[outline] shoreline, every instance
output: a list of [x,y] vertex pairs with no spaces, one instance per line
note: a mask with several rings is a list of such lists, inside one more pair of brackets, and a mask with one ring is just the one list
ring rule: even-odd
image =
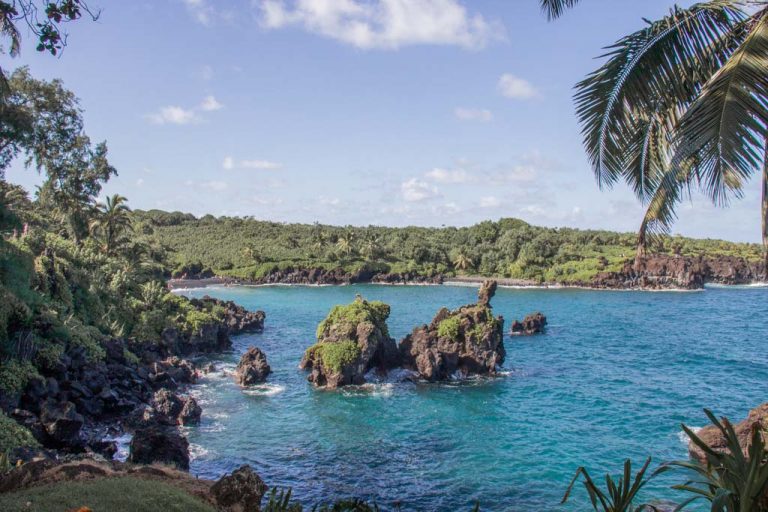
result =
[[479,276],[463,276],[447,278],[438,283],[418,282],[398,282],[394,283],[373,281],[373,280],[353,282],[335,283],[298,283],[286,282],[264,283],[252,282],[223,277],[218,277],[194,279],[170,279],[166,281],[168,288],[173,292],[177,292],[217,287],[250,287],[254,288],[283,286],[288,287],[300,286],[309,287],[347,286],[357,284],[364,284],[386,286],[463,286],[470,287],[481,284],[485,280],[491,279],[497,281],[499,288],[527,290],[573,290],[623,292],[703,292],[708,288],[737,289],[751,289],[768,287],[768,282],[762,281],[755,281],[747,283],[727,284],[712,282],[707,282],[700,288],[687,288],[679,286],[647,287],[626,286],[622,287],[600,287],[581,284],[547,283],[537,283],[533,281],[508,278],[485,277]]

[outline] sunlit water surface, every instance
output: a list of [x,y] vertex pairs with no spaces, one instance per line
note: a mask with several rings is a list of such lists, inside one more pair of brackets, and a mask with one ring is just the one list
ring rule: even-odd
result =
[[[356,293],[391,304],[390,331],[398,340],[415,326],[428,322],[441,306],[455,307],[475,301],[476,288],[455,286],[389,286],[359,285],[338,287],[221,287],[183,291],[188,296],[210,295],[267,312],[265,332],[235,337],[233,353],[214,358],[220,370],[233,370],[240,354],[253,344],[266,352],[273,372],[266,385],[243,390],[221,371],[207,376],[191,390],[203,407],[202,424],[187,430],[192,454],[191,473],[214,479],[246,462],[252,465],[270,486],[291,486],[295,497],[307,504],[351,495],[375,500],[387,509],[398,499],[405,510],[468,510],[479,499],[483,510],[537,511],[589,509],[580,490],[571,504],[559,506],[560,499],[577,466],[585,465],[595,476],[607,470],[617,474],[627,456],[639,465],[650,455],[656,463],[688,456],[679,424],[705,425],[702,407],[741,420],[749,409],[767,400],[768,288],[711,288],[699,293],[499,289],[491,305],[509,322],[539,309],[549,318],[549,330],[542,336],[505,338],[507,357],[504,377],[446,384],[381,383],[332,392],[313,389],[297,366],[306,347],[313,343],[315,328],[333,305],[352,301]],[[676,499],[680,494],[667,488],[676,478],[659,478],[648,485],[644,498]]]

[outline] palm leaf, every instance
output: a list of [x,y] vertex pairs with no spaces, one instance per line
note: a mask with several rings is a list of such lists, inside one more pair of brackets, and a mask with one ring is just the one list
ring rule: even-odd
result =
[[762,166],[768,119],[768,26],[768,7],[754,15],[745,25],[747,36],[726,63],[704,86],[695,102],[691,106],[681,120],[677,136],[679,145],[675,158],[676,162],[695,156],[699,162],[696,171],[696,179],[702,190],[717,204],[727,204],[730,195],[741,196],[741,185]]
[[573,7],[580,1],[578,0],[540,0],[541,8],[546,14],[549,20],[555,19],[561,16],[564,12],[564,11]]
[[[599,185],[610,187],[621,178],[627,179],[639,195],[647,194],[653,185],[640,184],[647,175],[649,143],[637,140],[650,141],[652,137],[666,137],[669,127],[674,125],[673,115],[694,100],[699,89],[729,57],[738,43],[729,35],[744,16],[733,0],[713,0],[687,9],[675,9],[666,17],[622,39],[608,49],[608,61],[576,86],[575,100],[587,152]],[[646,162],[636,166],[636,172],[627,172],[628,162]],[[652,113],[646,123],[638,119],[637,112]]]

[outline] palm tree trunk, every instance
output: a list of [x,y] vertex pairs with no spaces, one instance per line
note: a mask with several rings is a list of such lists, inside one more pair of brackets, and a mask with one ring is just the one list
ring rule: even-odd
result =
[[641,259],[645,258],[646,254],[647,244],[647,223],[645,219],[644,219],[638,231],[636,253],[634,266],[638,266]]
[[763,262],[764,279],[768,282],[768,139],[766,145],[763,168],[762,179],[762,202],[761,207],[762,219],[761,217],[762,225]]

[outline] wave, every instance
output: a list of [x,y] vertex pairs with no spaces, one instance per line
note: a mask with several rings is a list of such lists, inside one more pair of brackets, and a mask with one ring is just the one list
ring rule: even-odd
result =
[[353,386],[346,386],[340,389],[343,396],[349,397],[362,396],[366,396],[380,398],[387,398],[393,396],[395,387],[394,383],[389,382],[385,383],[369,383]]
[[709,283],[705,284],[705,288],[722,289],[743,289],[768,288],[768,282],[752,282],[754,283],[742,284],[737,284],[733,285],[717,283]]
[[286,390],[285,386],[278,384],[261,384],[257,385],[251,386],[242,389],[242,393],[251,396],[264,396],[269,397],[278,395],[282,393]]
[[113,458],[118,461],[124,462],[128,459],[130,443],[132,439],[132,435],[128,433],[124,433],[119,435],[109,436],[104,437],[103,441],[111,441],[116,443],[117,447],[117,451]]

